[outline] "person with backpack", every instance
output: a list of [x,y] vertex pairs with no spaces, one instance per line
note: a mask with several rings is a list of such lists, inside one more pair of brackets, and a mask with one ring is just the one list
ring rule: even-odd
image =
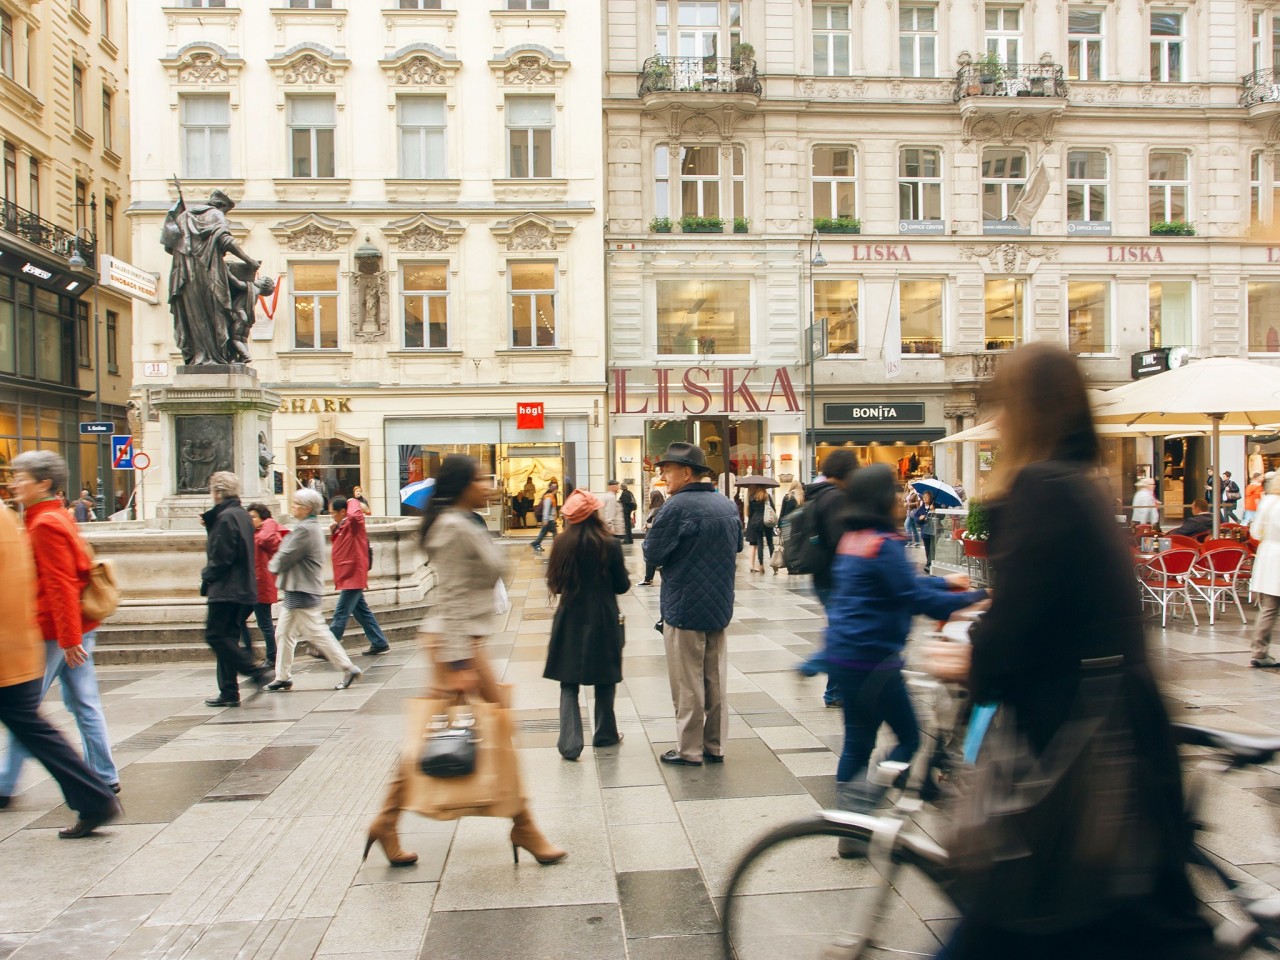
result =
[[554,539],[558,513],[557,500],[558,485],[553,479],[549,484],[539,504],[537,515],[541,528],[537,536],[531,543],[532,550],[536,553],[542,552],[542,541],[549,535]]

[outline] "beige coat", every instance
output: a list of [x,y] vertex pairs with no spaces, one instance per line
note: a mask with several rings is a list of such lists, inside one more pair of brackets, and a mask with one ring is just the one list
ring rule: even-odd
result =
[[1251,534],[1259,543],[1251,577],[1251,588],[1253,592],[1280,597],[1280,495],[1268,494],[1260,502],[1257,514],[1250,527]]
[[503,577],[506,565],[503,557],[484,526],[477,522],[470,512],[452,508],[443,512],[432,527],[425,546],[428,561],[437,579],[427,595],[428,613],[421,626],[423,632],[435,638],[437,661],[452,662],[472,658],[475,638],[484,638],[495,632],[495,584]]
[[0,500],[0,586],[0,655],[0,687],[12,686],[42,677],[44,672],[44,646],[36,621],[36,591],[34,559],[16,516]]
[[608,532],[616,536],[623,536],[625,532],[625,521],[623,508],[617,498],[617,494],[611,491],[606,491],[598,497],[601,503],[600,513],[601,519]]

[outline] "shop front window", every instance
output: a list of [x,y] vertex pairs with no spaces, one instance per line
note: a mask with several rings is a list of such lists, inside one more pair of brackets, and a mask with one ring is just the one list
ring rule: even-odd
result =
[[1280,281],[1252,281],[1248,284],[1247,307],[1248,330],[1249,338],[1248,349],[1250,353],[1280,353]]
[[902,354],[940,354],[942,350],[943,326],[943,301],[945,290],[945,281],[941,279],[926,279],[922,280],[903,280],[899,282]]
[[987,280],[985,284],[985,350],[1011,350],[1020,343],[1023,326],[1024,296],[1025,281],[1020,279],[996,278]]
[[657,338],[659,355],[672,356],[727,355],[751,353],[751,325],[750,280],[659,280],[657,284]]
[[1154,349],[1179,346],[1191,347],[1193,343],[1192,281],[1150,281],[1149,286],[1149,317],[1150,347]]
[[765,425],[763,420],[709,416],[647,421],[645,425],[645,463],[650,485],[656,476],[655,461],[671,442],[693,443],[702,449],[713,480],[721,491],[732,497],[736,492],[733,481],[737,476],[771,473],[774,468],[766,453],[764,441]]
[[1107,354],[1113,349],[1109,341],[1110,319],[1110,282],[1085,280],[1068,282],[1068,346],[1071,352],[1078,354]]
[[814,318],[818,321],[825,319],[827,323],[828,354],[858,355],[859,351],[859,281],[852,279],[836,280],[814,280]]
[[324,498],[326,503],[338,495],[350,497],[355,486],[363,486],[361,470],[361,447],[337,438],[313,441],[297,446],[294,453],[294,470],[299,489],[306,488],[314,490]]

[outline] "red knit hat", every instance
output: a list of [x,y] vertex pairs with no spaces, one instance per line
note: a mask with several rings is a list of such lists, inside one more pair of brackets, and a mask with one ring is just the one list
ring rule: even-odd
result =
[[561,510],[562,516],[570,523],[579,523],[583,521],[589,516],[600,510],[601,502],[590,492],[582,488],[576,488],[566,500]]

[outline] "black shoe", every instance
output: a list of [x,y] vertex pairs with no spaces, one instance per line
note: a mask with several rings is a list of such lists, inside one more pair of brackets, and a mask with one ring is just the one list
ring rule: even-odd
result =
[[650,580],[643,580],[636,585],[641,586],[652,586],[654,581]]
[[233,700],[219,697],[209,698],[204,701],[207,706],[214,707],[239,707],[241,702],[237,699]]
[[704,762],[715,764],[720,764],[724,763],[724,754],[716,754],[704,753]]
[[0,795],[0,809],[7,808],[10,804],[11,800],[10,796],[4,795]]
[[274,677],[274,670],[266,668],[259,668],[255,673],[250,676],[250,680],[258,689],[262,689],[270,684]]
[[84,837],[93,832],[96,828],[119,818],[124,812],[119,802],[113,800],[109,805],[100,811],[90,815],[81,814],[73,825],[58,831],[58,837],[65,839],[76,839]]
[[597,749],[615,746],[621,743],[624,738],[624,734],[619,734],[617,738],[611,740],[596,742],[593,741],[592,747]]
[[379,656],[390,652],[390,647],[376,648],[371,645],[370,647],[361,652],[361,656]]
[[110,788],[114,794],[119,795],[121,788],[119,782],[115,782],[117,783],[110,784]]
[[838,709],[842,708],[843,704],[842,700],[824,700],[825,707],[833,709]]
[[290,690],[293,685],[293,680],[276,680],[266,685],[266,689],[272,691]]
[[674,749],[662,754],[659,758],[661,762],[672,765],[683,765],[699,767],[703,766],[702,761],[691,761],[684,758]]

